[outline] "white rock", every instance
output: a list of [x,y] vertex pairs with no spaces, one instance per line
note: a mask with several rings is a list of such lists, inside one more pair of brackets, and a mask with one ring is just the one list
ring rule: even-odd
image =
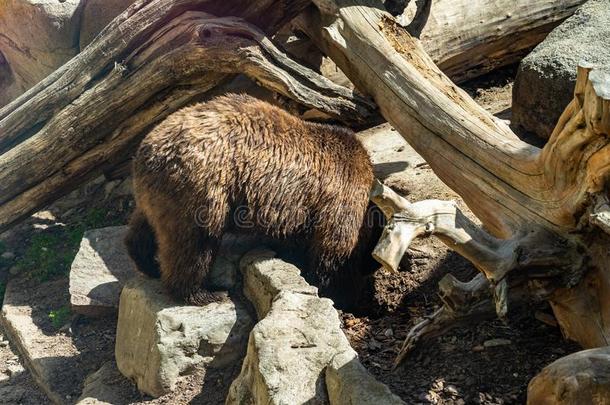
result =
[[25,371],[24,367],[20,364],[16,363],[18,364],[11,364],[7,366],[7,372],[10,377],[13,377],[22,373]]
[[362,366],[340,327],[340,320],[331,300],[317,297],[317,289],[307,284],[296,267],[273,257],[275,253],[268,251],[249,252],[242,260],[240,266],[244,279],[244,290],[247,297],[252,301],[261,320],[252,330],[248,343],[248,350],[240,374],[230,387],[226,404],[275,404],[280,405],[305,404],[343,404],[352,403],[363,395],[360,390],[370,388],[366,404],[398,404],[402,402],[390,393],[389,389],[374,379]]
[[136,382],[139,390],[153,396],[160,396],[172,390],[180,376],[190,373],[194,367],[202,366],[217,368],[238,361],[243,356],[249,331],[253,325],[253,321],[246,308],[240,304],[231,302],[213,303],[202,307],[177,305],[165,294],[159,281],[138,276],[127,283],[121,294],[116,340],[115,355],[118,368],[122,374]]

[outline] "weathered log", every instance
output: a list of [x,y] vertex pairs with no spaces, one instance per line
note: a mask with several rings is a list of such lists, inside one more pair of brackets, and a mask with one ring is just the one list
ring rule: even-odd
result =
[[516,0],[508,2],[500,0],[422,0],[411,1],[403,14],[396,19],[414,36],[420,39],[425,50],[443,72],[455,82],[460,82],[483,74],[502,66],[517,62],[546,37],[549,32],[562,21],[573,13],[586,0],[569,0],[565,1],[545,0]]
[[[409,2],[403,14],[397,17],[397,21],[406,28],[409,33],[420,40],[424,49],[441,70],[455,82],[459,83],[486,73],[503,66],[518,62],[532,49],[545,38],[548,33],[577,9],[586,0],[571,0],[558,2],[553,0],[515,0],[509,4],[502,0],[418,0]],[[311,54],[296,54],[311,63],[316,63]],[[304,24],[300,16],[293,23],[297,26]]]
[[[51,76],[0,111],[0,217],[0,231],[74,188],[113,163],[125,158],[150,126],[172,112],[190,102],[235,73],[244,73],[260,83],[309,107],[316,108],[352,124],[365,122],[375,111],[374,105],[350,91],[295,63],[278,50],[258,28],[234,17],[218,17],[199,11],[188,11],[209,7],[215,10],[220,2],[230,11],[231,2],[156,0],[136,3],[113,21],[90,46]],[[262,25],[275,28],[302,9],[304,1],[276,2],[273,12],[263,12],[273,6],[273,2],[261,0],[250,4],[237,13],[259,20]],[[288,4],[286,12],[279,12],[281,4]]]
[[[547,145],[542,150],[522,141],[505,124],[485,111],[443,74],[415,39],[373,0],[313,0],[319,9],[309,11],[301,28],[324,50],[359,88],[372,96],[379,106],[382,114],[424,158],[439,177],[457,192],[483,224],[485,230],[476,228],[455,209],[443,202],[423,202],[412,204],[400,200],[386,205],[395,208],[383,243],[391,244],[391,228],[402,227],[402,238],[408,240],[427,229],[473,262],[485,275],[494,289],[497,309],[501,315],[506,311],[507,277],[527,277],[538,295],[550,299],[560,325],[566,335],[587,347],[605,345],[610,337],[610,262],[600,248],[606,241],[595,223],[606,219],[605,205],[596,202],[607,197],[606,186],[610,169],[610,145],[606,134],[610,133],[610,72],[580,67],[574,99],[565,111]],[[398,253],[405,248],[400,237],[395,239],[404,246],[386,250],[388,259],[381,261],[392,266]]]

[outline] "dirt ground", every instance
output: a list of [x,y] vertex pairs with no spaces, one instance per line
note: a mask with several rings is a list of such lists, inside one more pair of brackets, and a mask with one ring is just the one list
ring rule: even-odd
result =
[[19,357],[13,349],[6,338],[3,329],[0,327],[0,404],[20,404],[29,405],[42,404],[47,401],[45,395],[41,393],[30,375],[23,366]]
[[[525,311],[513,313],[507,323],[493,320],[454,329],[442,337],[428,342],[420,349],[410,355],[402,366],[392,373],[391,368],[394,358],[411,325],[441,304],[436,294],[437,282],[449,271],[463,281],[475,275],[475,268],[436,239],[416,240],[403,261],[402,271],[396,275],[381,271],[376,274],[377,298],[386,314],[381,316],[377,313],[358,318],[350,314],[342,314],[345,332],[366,367],[409,404],[464,404],[468,403],[499,404],[524,403],[528,381],[548,363],[578,348],[563,340],[559,330],[534,318],[534,312],[551,313],[546,306],[532,306]],[[63,343],[49,349],[49,356],[66,358],[64,366],[57,369],[56,389],[66,398],[66,403],[74,402],[81,393],[86,376],[108,362],[112,363],[116,321],[110,318],[98,320],[70,314],[67,281],[69,267],[85,229],[125,223],[133,205],[127,185],[118,180],[110,183],[101,178],[72,194],[0,237],[0,294],[4,290],[8,276],[17,280],[28,293],[23,296],[31,305],[34,321],[45,334]],[[140,404],[223,404],[227,388],[239,371],[240,365],[228,369],[206,373],[200,371],[180,382],[177,393],[153,400],[138,393],[133,384],[113,369],[101,380],[129,403]],[[3,337],[0,341],[0,403],[42,404],[48,401],[22,366],[23,362]],[[502,119],[510,119],[512,81],[515,71],[513,67],[464,86],[482,105]],[[455,199],[469,213],[459,197],[440,181],[426,164],[416,166],[410,177],[389,184],[413,201],[430,198]],[[504,339],[501,346],[487,347],[491,339]]]

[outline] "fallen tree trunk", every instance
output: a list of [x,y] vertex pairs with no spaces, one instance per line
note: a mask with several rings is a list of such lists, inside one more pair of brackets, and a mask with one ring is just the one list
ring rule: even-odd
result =
[[[231,12],[236,12],[230,2],[163,0],[145,3],[136,3],[112,22],[88,48],[48,78],[0,111],[0,231],[74,188],[102,170],[126,157],[151,125],[203,94],[233,74],[244,73],[269,88],[352,124],[366,122],[374,113],[375,107],[364,99],[293,62],[280,52],[258,28],[233,17],[218,17],[199,11],[188,11],[204,8],[217,9],[220,3]],[[306,1],[267,1],[259,0],[237,12],[268,27],[277,27],[300,11]]]
[[455,82],[460,82],[519,61],[534,47],[543,40],[550,31],[562,21],[571,15],[586,0],[569,0],[565,1],[547,0],[515,0],[508,2],[504,0],[422,0],[410,2],[406,10],[398,19],[411,35],[420,39],[424,49],[441,70]]
[[[585,67],[580,68],[574,99],[566,109],[547,145],[542,150],[521,141],[505,124],[486,112],[442,73],[416,40],[373,0],[314,0],[319,9],[310,11],[301,27],[337,64],[358,87],[373,97],[383,115],[423,157],[439,177],[459,194],[485,227],[481,229],[469,220],[451,203],[439,201],[424,201],[413,204],[387,189],[373,189],[372,199],[383,206],[391,221],[376,252],[379,260],[389,268],[395,268],[397,256],[401,255],[415,236],[433,234],[473,262],[486,277],[493,289],[498,313],[502,316],[507,310],[508,278],[524,278],[535,295],[551,300],[563,333],[587,347],[607,345],[610,338],[610,263],[607,252],[607,240],[602,230],[607,228],[609,207],[606,187],[610,165],[610,146],[606,134],[610,133],[610,73]],[[606,246],[606,251],[602,254],[600,246]],[[487,288],[483,282],[477,288]]]
[[[545,38],[548,33],[566,18],[572,15],[585,0],[570,0],[558,2],[553,0],[516,0],[509,3],[503,0],[420,0],[409,2],[403,14],[397,17],[397,21],[412,35],[420,40],[424,49],[441,70],[456,83],[477,77],[500,67],[518,62],[532,49]],[[303,55],[297,51],[296,55],[307,60],[313,64],[320,64],[313,59],[316,55],[309,54]],[[295,26],[305,25],[300,17],[295,20]]]

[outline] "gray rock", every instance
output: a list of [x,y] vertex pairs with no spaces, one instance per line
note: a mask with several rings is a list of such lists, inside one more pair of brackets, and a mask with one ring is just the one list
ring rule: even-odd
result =
[[71,266],[69,292],[70,292],[72,308],[74,312],[91,316],[100,316],[115,312],[118,307],[120,293],[125,282],[136,274],[136,270],[130,259],[123,242],[127,227],[123,226],[118,226],[92,230],[85,232],[78,252]]
[[405,140],[390,124],[385,123],[373,128],[358,132],[357,137],[366,149],[374,166],[375,176],[383,180],[392,180],[393,177],[398,178],[403,177],[410,171],[427,163]]
[[1,258],[7,260],[13,260],[15,258],[15,254],[13,252],[7,251],[3,253],[2,252]]
[[387,386],[373,378],[359,361],[356,353],[352,348],[334,356],[325,373],[325,380],[330,402],[332,404],[351,404],[370,405],[385,404],[390,405],[405,404],[402,400],[391,392]]
[[508,339],[498,338],[494,338],[496,339],[492,339],[486,340],[482,345],[486,348],[496,347],[500,346],[511,345],[512,341]]
[[587,350],[571,354],[555,361],[546,367],[528,383],[527,404],[534,405],[552,405],[590,404],[605,405],[610,404],[610,346]]
[[0,13],[0,34],[5,40],[0,42],[0,108],[46,77],[78,53],[115,17],[132,4],[135,0],[10,0],[2,3],[2,13]]
[[121,293],[115,351],[116,363],[122,374],[136,382],[139,390],[153,396],[159,396],[171,391],[180,376],[188,374],[196,367],[221,367],[239,360],[243,356],[249,331],[254,323],[245,306],[231,302],[214,303],[201,307],[177,305],[164,292],[159,281],[138,276],[128,282]]
[[121,389],[117,389],[117,382],[123,378],[117,368],[115,362],[108,362],[103,364],[101,368],[88,376],[84,381],[83,388],[81,395],[76,402],[77,405],[107,405],[127,403],[131,402],[122,397]]
[[300,275],[300,270],[296,267],[281,260],[275,258],[275,253],[269,250],[256,250],[247,255],[242,259],[241,266],[244,277],[244,292],[246,296],[253,304],[256,310],[259,319],[264,318],[271,308],[273,302],[281,291],[287,291],[304,294],[317,297],[317,288],[310,285]]
[[268,251],[249,252],[242,260],[240,267],[244,280],[244,290],[247,297],[252,301],[261,320],[250,333],[247,353],[240,374],[230,387],[226,404],[264,403],[269,404],[338,404],[353,403],[365,393],[361,390],[371,389],[364,398],[371,404],[386,404],[402,403],[398,398],[392,395],[384,385],[376,381],[362,366],[341,329],[338,315],[331,300],[317,297],[317,289],[307,284],[296,267],[273,257],[275,253]]
[[[62,338],[42,330],[32,314],[37,311],[32,306],[31,291],[27,291],[28,285],[18,278],[13,278],[7,283],[2,307],[0,315],[0,323],[7,338],[15,349],[22,355],[23,363],[36,383],[52,403],[59,404],[65,403],[64,395],[59,391],[57,382],[66,367],[75,367],[75,359],[80,358],[80,353],[70,339]],[[20,401],[7,395],[0,388],[0,399],[12,404]],[[64,283],[63,279],[47,283],[45,287],[56,291],[60,291],[57,286]],[[53,349],[53,353],[62,353],[62,357],[50,355],[49,347]],[[19,358],[15,355],[13,364],[19,364]],[[6,387],[10,390],[15,388],[10,385]],[[74,383],[79,384],[80,380]]]
[[610,3],[606,0],[589,0],[573,15],[556,28],[521,62],[514,85],[513,92],[512,120],[515,125],[546,139],[550,136],[560,116],[573,97],[578,64],[583,62],[596,66],[610,66],[610,47],[607,42],[610,35]]
[[[74,312],[90,316],[103,316],[114,312],[118,309],[120,292],[125,282],[138,273],[127,252],[124,242],[124,237],[127,231],[127,226],[118,226],[91,230],[85,233],[78,252],[72,264],[70,275],[70,288],[71,302]],[[223,238],[219,254],[210,272],[210,282],[216,287],[227,290],[233,288],[237,281],[237,264],[244,253],[260,243],[260,239],[247,236],[239,236],[228,234]]]

